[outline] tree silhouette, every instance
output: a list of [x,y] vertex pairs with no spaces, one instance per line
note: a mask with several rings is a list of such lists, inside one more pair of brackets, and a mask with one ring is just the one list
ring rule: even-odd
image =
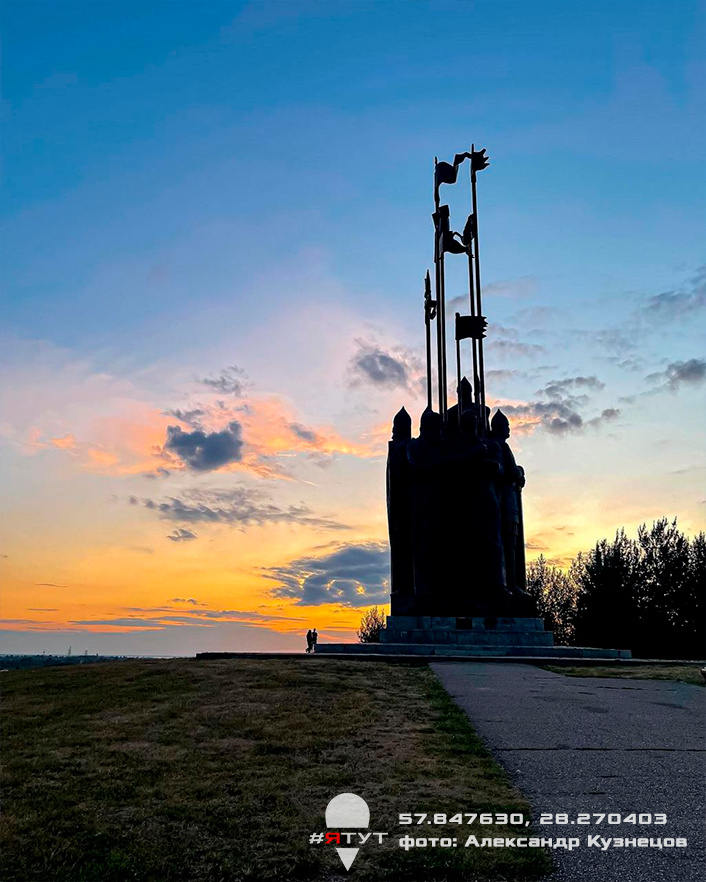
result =
[[380,631],[385,625],[386,618],[384,613],[375,606],[365,612],[361,619],[360,626],[357,635],[361,643],[380,643]]
[[529,565],[527,575],[528,590],[537,600],[538,610],[554,633],[557,644],[630,649],[636,657],[673,658],[703,658],[706,653],[706,537],[701,532],[690,541],[677,527],[677,521],[661,518],[649,528],[644,524],[639,527],[636,539],[630,539],[621,528],[612,542],[602,539],[590,551],[578,554],[566,573],[548,565],[543,557]]

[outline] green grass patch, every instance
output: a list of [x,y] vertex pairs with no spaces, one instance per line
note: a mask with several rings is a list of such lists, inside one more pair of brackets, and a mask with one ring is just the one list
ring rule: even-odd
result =
[[[426,825],[413,828],[398,825],[399,813],[518,812],[529,818],[529,809],[428,667],[307,659],[123,661],[96,665],[14,671],[3,675],[2,756],[2,877],[5,882],[171,882],[248,882],[252,880],[464,880],[535,879],[550,871],[550,860],[542,849],[462,848],[467,836],[527,835],[530,830],[497,826]],[[331,797],[346,790],[360,794],[371,808],[371,830],[390,833],[388,845],[363,845],[348,876],[331,845],[309,845],[309,834],[325,830],[324,811]],[[401,850],[396,843],[403,834],[458,837],[459,848]]]
[[542,667],[546,670],[572,677],[596,677],[607,678],[652,679],[677,681],[704,686],[705,681],[701,673],[702,665],[694,664],[694,666],[668,665],[612,666],[563,666],[543,665]]

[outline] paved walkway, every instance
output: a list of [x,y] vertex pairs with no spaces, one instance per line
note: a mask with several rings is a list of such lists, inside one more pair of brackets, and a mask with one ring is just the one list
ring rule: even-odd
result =
[[[698,882],[706,878],[706,839],[704,828],[705,743],[704,688],[670,681],[567,677],[524,664],[431,663],[435,673],[532,806],[534,827],[547,837],[572,836],[581,838],[581,847],[572,851],[554,850],[560,868],[553,878],[559,882]],[[540,812],[565,813],[575,819],[578,813],[666,813],[667,826],[606,825],[538,827]],[[687,837],[688,848],[611,848],[605,852],[586,846],[588,834],[608,837]]]

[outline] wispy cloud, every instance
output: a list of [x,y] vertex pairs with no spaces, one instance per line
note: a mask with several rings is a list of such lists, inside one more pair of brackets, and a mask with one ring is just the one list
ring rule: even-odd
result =
[[703,309],[706,305],[706,265],[699,267],[694,275],[681,286],[649,297],[641,309],[642,315],[649,319],[661,322],[686,318]]
[[185,491],[181,497],[172,496],[160,501],[149,498],[128,497],[129,504],[142,506],[153,511],[163,519],[185,524],[203,523],[224,524],[242,529],[252,525],[260,526],[272,523],[288,523],[308,526],[326,530],[346,530],[347,526],[331,518],[317,516],[304,504],[281,507],[273,503],[268,494],[258,489],[239,486],[228,489],[193,489]]
[[246,372],[235,364],[222,370],[220,374],[214,377],[207,377],[200,380],[201,383],[210,389],[218,393],[231,395],[237,397],[242,397],[248,384]]
[[197,534],[190,530],[182,528],[178,528],[166,537],[171,541],[180,543],[187,542],[197,539]]

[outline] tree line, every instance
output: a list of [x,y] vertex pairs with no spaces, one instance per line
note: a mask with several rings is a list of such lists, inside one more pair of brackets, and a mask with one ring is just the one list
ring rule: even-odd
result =
[[566,571],[550,565],[542,555],[527,567],[527,589],[537,601],[539,615],[544,617],[546,626],[554,631],[555,644],[630,649],[635,657],[703,659],[706,653],[706,537],[702,531],[690,540],[679,530],[676,519],[661,518],[649,528],[644,524],[638,528],[636,539],[630,539],[623,529],[618,530],[613,541],[602,539],[590,551],[578,554]]

